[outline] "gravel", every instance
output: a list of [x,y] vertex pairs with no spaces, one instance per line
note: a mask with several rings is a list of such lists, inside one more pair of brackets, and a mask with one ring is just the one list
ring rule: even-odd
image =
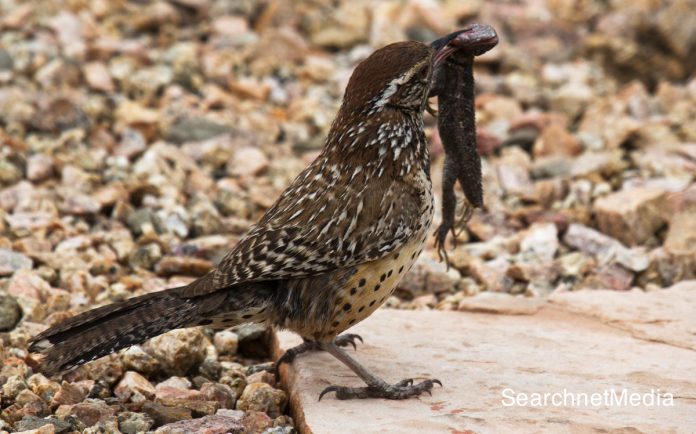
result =
[[[66,5],[41,0],[4,5],[0,27],[0,431],[32,430],[51,423],[54,432],[192,432],[290,432],[294,424],[287,414],[287,396],[263,368],[270,362],[271,329],[253,324],[222,332],[199,328],[175,331],[95,362],[61,378],[48,379],[34,372],[26,347],[28,339],[46,327],[83,310],[168,287],[179,286],[209,271],[321,148],[353,66],[376,47],[414,37],[430,40],[470,20],[493,24],[500,33],[501,45],[476,61],[478,146],[484,157],[485,209],[476,211],[450,250],[451,269],[439,262],[431,242],[386,305],[394,309],[469,309],[470,296],[483,292],[498,292],[539,299],[557,290],[659,288],[696,276],[696,115],[696,80],[693,75],[696,47],[688,0],[617,6],[610,2],[439,2],[405,1],[382,6],[369,2],[340,0],[332,8],[306,4],[300,12],[291,2],[228,2],[219,0],[92,2]],[[434,191],[440,192],[443,152],[433,117],[425,116],[431,148]],[[660,44],[645,44],[645,33],[659,35]]]

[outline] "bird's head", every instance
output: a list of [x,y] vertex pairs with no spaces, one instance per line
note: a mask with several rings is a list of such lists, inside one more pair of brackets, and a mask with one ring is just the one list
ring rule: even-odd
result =
[[[356,158],[384,161],[405,161],[405,167],[413,167],[415,160],[428,160],[422,115],[433,88],[433,77],[448,64],[447,59],[454,61],[455,54],[471,58],[497,45],[497,36],[491,26],[474,24],[435,41],[430,45],[414,41],[393,43],[377,50],[356,67],[348,83],[342,105],[332,125],[325,147],[325,156],[337,151],[342,158],[357,151]],[[368,152],[361,152],[370,149],[379,153],[378,158]]]
[[355,114],[371,115],[386,110],[411,110],[422,111],[429,87],[432,73],[432,61],[436,50],[425,44],[413,41],[393,43],[377,50],[356,67],[347,86],[344,98],[342,110]]
[[369,115],[387,110],[416,111],[420,113],[425,107],[434,71],[455,53],[473,56],[481,54],[496,45],[498,41],[496,33],[489,25],[474,24],[435,41],[429,45],[415,41],[397,42],[377,50],[356,67],[347,86],[342,109],[345,113]]

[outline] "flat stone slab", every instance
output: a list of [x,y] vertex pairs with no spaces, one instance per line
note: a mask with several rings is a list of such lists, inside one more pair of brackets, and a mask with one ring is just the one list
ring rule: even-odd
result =
[[595,317],[604,323],[630,332],[634,337],[686,348],[696,351],[696,280],[678,282],[668,289],[649,292],[634,290],[628,294],[610,290],[594,290],[554,293],[549,300],[571,311]]
[[[365,343],[348,352],[376,374],[390,382],[412,377],[416,379],[439,378],[445,387],[433,389],[433,395],[402,401],[370,400],[339,401],[329,394],[319,403],[318,395],[328,384],[362,386],[361,382],[349,369],[325,353],[304,354],[282,370],[283,380],[290,396],[292,414],[301,433],[499,433],[555,432],[574,433],[619,432],[624,433],[680,433],[696,431],[696,352],[692,347],[696,326],[696,314],[683,306],[694,301],[696,281],[656,293],[607,293],[603,291],[584,291],[561,296],[535,309],[529,309],[527,300],[524,309],[510,308],[513,297],[501,301],[502,309],[496,309],[491,298],[485,299],[485,312],[409,311],[381,309],[350,331],[362,335]],[[295,334],[284,332],[277,335],[276,355],[302,341]],[[658,332],[661,319],[669,318],[670,339],[661,339]],[[633,394],[643,402],[633,407],[628,400]],[[545,406],[542,401],[544,392],[549,394]],[[645,316],[647,325],[641,325],[640,316]],[[521,406],[524,395],[529,401]]]

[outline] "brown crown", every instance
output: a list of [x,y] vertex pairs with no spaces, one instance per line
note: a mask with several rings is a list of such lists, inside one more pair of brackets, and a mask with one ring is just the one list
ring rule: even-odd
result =
[[350,79],[345,92],[342,110],[349,110],[354,113],[364,110],[374,98],[378,97],[391,81],[401,76],[417,64],[425,60],[430,60],[435,50],[427,45],[416,41],[406,41],[391,44],[377,50],[356,67]]

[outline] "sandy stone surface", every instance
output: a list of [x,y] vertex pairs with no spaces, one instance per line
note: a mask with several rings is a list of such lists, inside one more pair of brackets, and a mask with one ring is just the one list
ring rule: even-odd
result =
[[[674,433],[691,432],[696,429],[696,358],[693,338],[696,327],[692,303],[696,282],[690,281],[662,291],[659,298],[652,293],[624,293],[616,301],[606,291],[587,291],[556,296],[547,304],[527,315],[510,308],[511,300],[499,300],[503,306],[494,313],[380,310],[350,331],[362,334],[365,341],[353,355],[376,373],[392,383],[406,377],[425,378],[433,376],[442,380],[445,388],[435,388],[433,395],[405,401],[339,401],[330,396],[318,403],[317,398],[322,389],[330,384],[361,385],[359,380],[346,368],[327,354],[316,353],[300,356],[291,367],[283,368],[283,380],[289,389],[291,411],[302,433],[362,433],[366,432],[419,433],[569,432]],[[674,395],[673,406],[610,406],[503,406],[503,389],[511,389],[513,395],[551,392],[600,393],[612,389],[645,395],[653,389]],[[283,332],[278,335],[278,352],[300,342],[297,336]],[[486,301],[487,312],[495,311],[493,298]]]
[[590,290],[554,293],[548,300],[576,313],[595,317],[604,323],[630,332],[636,338],[659,342],[696,351],[696,280],[688,280],[676,284],[668,289],[648,292],[633,290],[627,298],[614,291],[600,290]]

